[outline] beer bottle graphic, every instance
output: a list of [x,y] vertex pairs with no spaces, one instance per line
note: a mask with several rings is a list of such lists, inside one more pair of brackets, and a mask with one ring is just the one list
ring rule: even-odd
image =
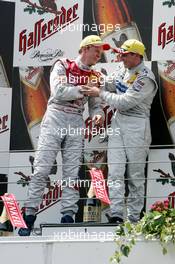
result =
[[85,200],[83,216],[83,222],[95,222],[100,223],[101,221],[101,202],[97,199],[94,197],[92,198],[88,198]]
[[160,98],[164,115],[167,123],[171,138],[173,143],[175,143],[175,61],[158,61],[158,69],[160,84]]
[[49,87],[44,77],[43,72],[43,67],[27,67],[23,68],[19,68],[20,79],[21,89],[21,107],[26,124],[33,148],[36,149],[37,147],[37,143],[39,134],[40,126],[41,121],[46,110],[48,98],[49,98]]
[[[94,23],[98,26],[98,33],[103,40],[109,44],[114,48],[119,47],[128,39],[136,39],[141,41],[141,37],[138,29],[136,24],[133,19],[131,12],[127,4],[126,0],[105,0],[101,1],[97,0],[93,0],[93,4],[92,9]],[[112,62],[116,60],[116,55],[110,50],[104,53],[106,62]],[[146,60],[146,54],[145,57]]]
[[93,190],[93,185],[91,182],[91,185],[87,194],[87,198],[84,201],[83,219],[83,222],[101,222],[101,203],[99,199],[97,199]]

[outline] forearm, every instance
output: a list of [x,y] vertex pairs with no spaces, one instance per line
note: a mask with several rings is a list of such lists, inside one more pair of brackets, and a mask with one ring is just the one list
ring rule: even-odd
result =
[[156,88],[155,85],[152,80],[146,80],[144,84],[140,89],[141,90],[136,90],[136,88],[128,88],[126,92],[122,94],[111,93],[107,91],[100,91],[99,95],[101,99],[105,101],[108,104],[116,108],[120,111],[125,111],[134,107],[138,105],[146,98],[152,94],[154,89]]
[[63,84],[57,83],[59,84],[56,84],[52,90],[53,91],[53,95],[55,98],[63,101],[63,100],[67,101],[79,99],[84,97],[83,96],[80,92],[79,89],[81,88],[78,86],[72,86],[69,84]]

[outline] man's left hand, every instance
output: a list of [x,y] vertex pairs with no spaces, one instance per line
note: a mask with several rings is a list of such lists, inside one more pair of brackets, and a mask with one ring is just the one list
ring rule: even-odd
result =
[[99,97],[100,91],[100,89],[94,86],[92,87],[93,86],[83,85],[80,90],[81,93],[87,96]]

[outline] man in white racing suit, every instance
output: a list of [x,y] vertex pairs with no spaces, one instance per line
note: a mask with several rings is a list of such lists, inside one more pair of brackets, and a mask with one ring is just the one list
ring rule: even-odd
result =
[[35,158],[34,171],[28,190],[28,198],[24,205],[25,209],[24,218],[28,228],[27,229],[21,228],[18,232],[20,236],[29,236],[36,218],[36,214],[38,207],[42,200],[43,193],[46,186],[46,181],[52,166],[56,158],[58,151],[61,150],[62,158],[62,180],[64,183],[62,187],[61,208],[61,212],[63,215],[61,219],[61,223],[70,223],[74,222],[74,216],[78,209],[77,202],[79,198],[79,190],[76,184],[78,179],[78,173],[81,160],[84,134],[82,128],[84,128],[83,116],[84,104],[88,102],[90,116],[93,120],[95,125],[101,125],[103,121],[103,111],[101,105],[101,99],[99,98],[84,96],[80,91],[81,86],[90,82],[91,77],[96,78],[97,82],[101,74],[94,70],[92,66],[95,65],[100,58],[103,51],[109,49],[109,44],[103,44],[100,38],[95,35],[90,35],[82,40],[79,51],[79,55],[75,60],[61,59],[56,62],[51,69],[50,80],[50,85],[51,93],[47,109],[42,121],[40,134]]
[[105,83],[105,91],[96,87],[90,87],[86,84],[82,89],[84,95],[88,94],[91,96],[98,96],[108,104],[116,109],[114,116],[113,114],[111,128],[114,132],[116,128],[120,128],[120,135],[111,132],[109,136],[108,149],[108,183],[110,199],[111,199],[110,212],[107,216],[110,223],[122,223],[125,217],[125,182],[124,177],[126,172],[127,176],[129,194],[127,201],[127,217],[132,222],[137,222],[140,218],[140,213],[144,205],[145,164],[151,140],[150,121],[150,110],[152,102],[157,90],[157,86],[153,72],[144,65],[143,58],[145,48],[143,44],[137,40],[131,39],[124,42],[120,49],[115,50],[123,63],[123,67],[117,74],[114,80]]

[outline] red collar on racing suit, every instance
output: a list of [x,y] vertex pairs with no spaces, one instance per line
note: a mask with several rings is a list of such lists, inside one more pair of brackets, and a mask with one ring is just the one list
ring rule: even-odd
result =
[[76,86],[77,85],[84,85],[88,83],[92,78],[95,85],[95,78],[99,86],[100,84],[99,79],[101,75],[101,73],[93,70],[93,69],[86,70],[79,68],[75,61],[71,61],[67,59],[63,60],[60,60],[60,61],[64,67],[66,71],[67,82]]

